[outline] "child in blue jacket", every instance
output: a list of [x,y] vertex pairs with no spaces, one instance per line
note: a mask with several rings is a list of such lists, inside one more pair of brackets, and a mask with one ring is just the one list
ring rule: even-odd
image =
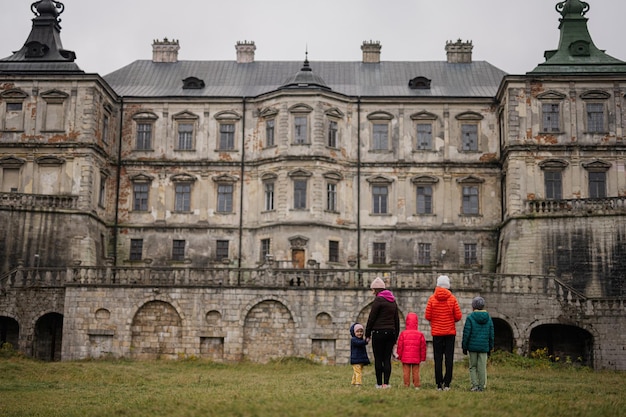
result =
[[353,368],[352,385],[357,386],[362,386],[362,371],[364,366],[370,364],[370,362],[366,349],[367,342],[364,337],[364,326],[358,323],[354,323],[350,328],[351,339],[350,356],[350,362]]
[[483,391],[486,385],[487,373],[486,369],[488,353],[494,349],[494,326],[491,318],[489,314],[485,309],[485,300],[481,297],[475,297],[472,301],[473,312],[466,319],[463,332],[462,349],[464,354],[469,354],[469,368],[471,387],[471,391]]

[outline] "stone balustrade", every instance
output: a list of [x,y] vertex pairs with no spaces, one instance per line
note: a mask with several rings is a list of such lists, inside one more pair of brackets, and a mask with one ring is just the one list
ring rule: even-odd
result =
[[21,208],[34,208],[57,209],[78,209],[78,196],[72,195],[54,195],[32,194],[17,193],[13,192],[9,193],[3,192],[0,195],[0,206],[4,207]]
[[595,199],[575,199],[553,200],[526,200],[524,214],[540,215],[569,214],[605,214],[626,213],[626,197],[611,197]]

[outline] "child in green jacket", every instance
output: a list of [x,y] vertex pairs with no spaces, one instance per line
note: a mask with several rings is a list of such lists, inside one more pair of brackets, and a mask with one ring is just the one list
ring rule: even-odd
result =
[[485,306],[485,300],[479,296],[472,299],[472,305],[473,311],[466,319],[463,332],[462,349],[464,354],[469,354],[469,368],[471,387],[471,391],[482,391],[486,388],[487,372],[486,368],[488,355],[494,348],[494,326],[491,318],[488,312],[484,310]]

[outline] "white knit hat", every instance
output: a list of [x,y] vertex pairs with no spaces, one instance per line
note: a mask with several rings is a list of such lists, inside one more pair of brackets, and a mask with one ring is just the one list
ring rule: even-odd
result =
[[437,279],[437,287],[440,287],[448,289],[450,288],[450,280],[448,276],[444,275],[440,275]]
[[372,282],[370,286],[371,289],[385,289],[386,287],[384,282],[380,277],[376,277]]

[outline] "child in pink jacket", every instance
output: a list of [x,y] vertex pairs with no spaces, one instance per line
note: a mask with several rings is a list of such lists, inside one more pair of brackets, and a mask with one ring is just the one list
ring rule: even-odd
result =
[[405,330],[400,333],[397,343],[397,357],[402,362],[403,372],[403,382],[406,387],[410,387],[412,379],[413,385],[417,390],[420,386],[420,382],[419,363],[426,361],[426,342],[424,334],[418,330],[418,318],[416,313],[412,312],[407,314]]

